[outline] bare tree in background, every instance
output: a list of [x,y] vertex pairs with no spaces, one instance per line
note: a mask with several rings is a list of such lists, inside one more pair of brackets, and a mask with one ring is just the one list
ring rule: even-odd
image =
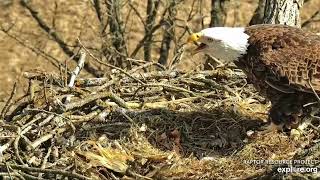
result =
[[211,0],[211,16],[210,27],[224,26],[227,16],[227,5],[229,4],[230,0]]
[[[304,0],[260,0],[259,2],[259,6],[256,11],[256,13],[251,20],[250,24],[262,24],[260,23],[267,24],[283,24],[292,26],[301,27],[300,13],[299,11],[302,6],[304,2]],[[262,12],[262,8],[264,9]],[[263,11],[263,16],[262,14]]]
[[127,51],[126,44],[124,38],[124,32],[123,21],[121,17],[120,11],[121,5],[120,6],[121,1],[119,0],[107,0],[106,3],[109,19],[108,17],[108,22],[112,39],[112,43],[116,54],[113,61],[115,61],[114,65],[121,67],[126,67],[126,63],[125,59],[127,56]]
[[[150,34],[152,33],[152,28],[154,27],[157,14],[160,2],[161,1],[155,0],[148,0],[147,5],[147,11],[146,9],[147,17],[145,27],[145,34]],[[148,36],[147,37],[144,43],[144,60],[146,61],[150,61],[151,59],[152,40],[152,39],[152,35]]]
[[249,23],[249,25],[262,24],[263,22],[265,8],[266,0],[259,0],[259,2],[258,6],[255,11],[254,14],[251,19]]
[[175,32],[174,27],[176,12],[176,5],[182,1],[178,2],[177,0],[170,0],[167,8],[168,10],[166,18],[164,19],[163,28],[165,32],[163,34],[160,51],[160,56],[158,60],[159,63],[165,65],[167,64],[168,56],[169,56],[170,46],[171,42],[175,36]]
[[[190,0],[187,5],[185,0],[168,0],[164,1],[154,0],[146,0],[146,6],[141,6],[141,1],[123,0],[93,0],[87,3],[89,10],[91,5],[97,17],[98,32],[94,31],[94,37],[98,37],[100,41],[92,43],[94,47],[88,49],[92,50],[93,54],[104,62],[109,64],[126,69],[130,69],[136,65],[141,65],[142,61],[149,62],[154,61],[169,68],[174,67],[180,60],[183,54],[184,50],[185,37],[192,32],[192,30],[198,31],[207,26],[223,26],[226,24],[228,8],[232,8],[231,4],[237,0],[213,0],[209,1],[199,0]],[[56,6],[55,10],[50,15],[50,11],[43,9],[39,10],[37,4],[41,0],[20,0],[21,5],[29,12],[34,21],[38,24],[39,29],[58,45],[63,53],[71,59],[77,62],[79,59],[77,53],[80,48],[76,38],[72,42],[68,42],[65,38],[62,30],[56,29],[54,18],[58,15],[60,7]],[[300,26],[300,20],[299,9],[303,4],[303,0],[260,0],[254,15],[251,20],[250,24],[259,24],[263,23],[284,24],[296,26]],[[95,77],[100,77],[104,75],[111,66],[107,68],[96,61],[88,60],[83,68]],[[25,46],[51,62],[58,68],[64,68],[64,63],[49,55],[40,48],[36,48],[31,46]],[[13,28],[3,29],[1,30],[20,43],[24,44],[23,38],[15,37],[14,34],[19,34],[18,30]],[[130,26],[133,21],[143,32],[137,36],[133,42]],[[303,26],[308,25],[320,15],[319,11],[312,16],[312,20],[303,22]],[[211,16],[210,24],[204,24],[204,18]],[[185,10],[190,11],[182,13],[186,17],[182,17],[180,13]],[[139,61],[132,61],[127,59],[142,59]],[[57,5],[61,1],[54,1]],[[79,34],[79,40],[83,34]],[[12,30],[17,32],[11,34]],[[84,25],[83,28],[89,28]]]

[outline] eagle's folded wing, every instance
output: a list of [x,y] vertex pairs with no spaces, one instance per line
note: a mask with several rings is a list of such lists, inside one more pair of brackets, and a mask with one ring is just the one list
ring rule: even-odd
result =
[[[248,48],[247,52],[246,63],[253,68],[253,71],[257,71],[259,68],[263,67],[265,73],[264,78],[277,86],[281,86],[292,87],[298,90],[312,92],[312,87],[318,92],[320,92],[320,36],[306,32],[300,29],[280,26],[277,25],[261,27],[261,26],[251,26],[246,29],[246,33],[250,35]],[[255,28],[265,28],[265,31],[256,31]]]

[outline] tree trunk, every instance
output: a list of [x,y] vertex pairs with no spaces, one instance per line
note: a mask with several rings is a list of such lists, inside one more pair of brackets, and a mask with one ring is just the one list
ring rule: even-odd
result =
[[266,0],[259,0],[259,2],[258,6],[255,11],[254,14],[251,19],[249,23],[249,25],[260,24],[264,23],[263,22],[265,8],[266,2]]
[[226,11],[226,7],[228,3],[231,0],[211,0],[211,16],[210,27],[224,26],[227,15]]
[[[260,0],[259,5],[260,7],[257,8],[256,13],[251,20],[250,25],[255,24],[262,24],[260,23],[269,24],[283,24],[298,27],[302,26],[301,25],[300,15],[299,11],[303,4],[304,0]],[[262,6],[265,5],[263,13],[263,16],[261,15],[262,11],[261,6]]]
[[[147,5],[147,16],[145,30],[145,34],[150,34],[154,26],[157,14],[160,1],[156,0],[148,0]],[[152,36],[148,36],[144,43],[144,60],[147,61],[151,61],[152,57],[151,58],[152,41],[153,37]]]
[[115,49],[118,53],[118,54],[115,58],[115,65],[123,68],[127,66],[127,65],[125,61],[125,56],[127,56],[127,49],[124,37],[124,31],[123,22],[120,13],[120,1],[118,0],[108,0],[106,4],[107,4],[108,16],[109,14],[108,23],[110,28],[110,32],[112,35],[112,44]]
[[164,23],[164,28],[165,32],[164,32],[160,50],[160,56],[158,60],[159,63],[166,66],[168,58],[169,54],[170,46],[172,40],[175,35],[174,26],[174,19],[176,15],[176,4],[179,3],[175,0],[171,0],[168,9],[168,15]]

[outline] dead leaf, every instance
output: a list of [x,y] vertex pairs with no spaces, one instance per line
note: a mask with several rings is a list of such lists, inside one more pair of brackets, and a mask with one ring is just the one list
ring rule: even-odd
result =
[[123,150],[115,149],[111,147],[103,147],[98,143],[97,143],[93,145],[95,147],[97,151],[92,151],[78,152],[80,154],[86,157],[89,161],[90,165],[95,167],[98,166],[102,166],[119,173],[125,173],[128,167],[127,161],[132,161],[134,160],[133,156],[132,156],[128,154],[124,151]]

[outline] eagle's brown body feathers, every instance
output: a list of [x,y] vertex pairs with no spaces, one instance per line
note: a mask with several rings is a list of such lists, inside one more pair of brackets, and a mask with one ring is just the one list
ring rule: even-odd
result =
[[262,95],[264,95],[271,100],[273,105],[270,111],[270,116],[273,121],[279,123],[281,122],[290,123],[303,114],[303,105],[312,101],[317,101],[312,90],[320,92],[320,36],[306,32],[298,28],[280,25],[257,25],[245,28],[245,33],[249,35],[247,53],[238,59],[235,63],[246,72],[249,81],[251,81]]
[[249,44],[246,55],[239,59],[240,63],[240,66],[244,65],[247,71],[252,71],[253,75],[256,75],[258,79],[265,80],[290,92],[294,89],[302,91],[312,92],[312,86],[316,91],[320,92],[320,36],[315,35],[294,27],[279,25],[258,25],[256,26],[251,26],[246,29],[245,33],[250,36],[248,42]]
[[303,106],[319,100],[315,97],[315,92],[320,93],[320,36],[303,30],[298,28],[282,25],[276,25],[267,24],[263,25],[256,25],[243,28],[218,27],[208,28],[193,34],[189,37],[188,41],[191,42],[197,41],[202,43],[194,52],[203,52],[211,55],[217,58],[224,59],[228,62],[233,62],[246,73],[248,79],[256,88],[260,93],[272,102],[272,106],[269,113],[269,120],[277,124],[283,124],[290,127],[293,124],[297,124],[302,117],[309,114],[311,106]]

